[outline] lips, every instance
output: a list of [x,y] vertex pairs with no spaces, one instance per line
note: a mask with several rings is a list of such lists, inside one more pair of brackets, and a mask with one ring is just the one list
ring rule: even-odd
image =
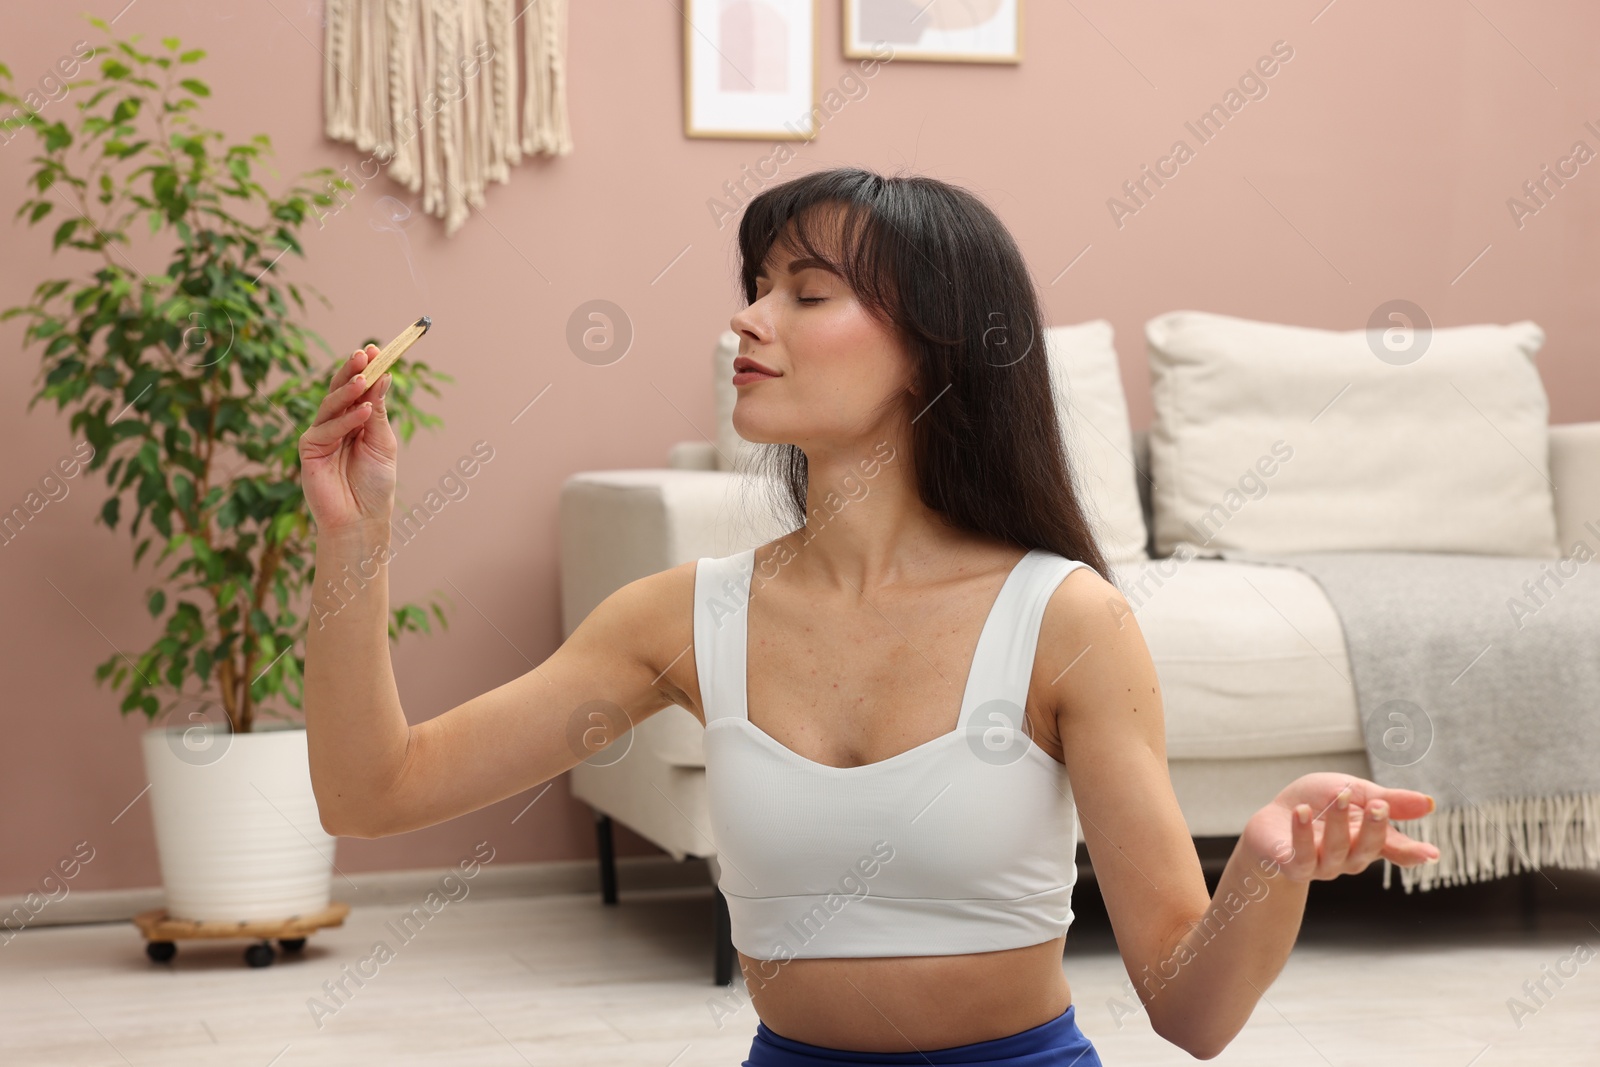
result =
[[779,376],[779,373],[744,356],[739,356],[734,360],[733,368],[735,373],[751,372],[774,376]]

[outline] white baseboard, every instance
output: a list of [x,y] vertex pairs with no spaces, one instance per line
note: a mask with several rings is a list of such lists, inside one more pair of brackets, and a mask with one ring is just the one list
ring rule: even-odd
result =
[[[557,894],[600,894],[598,860],[585,860],[483,865],[471,882],[471,897],[482,900]],[[159,886],[147,888],[69,891],[67,896],[47,902],[25,927],[130,921],[137,913],[164,906],[164,891]],[[441,877],[456,870],[452,867],[334,874],[332,899],[356,906],[414,902],[436,887]],[[678,862],[669,856],[617,858],[616,863],[619,898],[636,891],[711,887],[710,871],[704,858],[690,857]],[[29,915],[24,896],[0,898],[0,920],[12,915]],[[20,929],[15,920],[7,928]]]

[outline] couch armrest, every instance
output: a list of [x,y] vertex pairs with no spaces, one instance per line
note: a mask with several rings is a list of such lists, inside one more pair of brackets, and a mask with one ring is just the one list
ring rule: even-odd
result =
[[[1554,424],[1549,427],[1551,479],[1555,485],[1554,500],[1557,543],[1561,556],[1568,554],[1576,542],[1583,541],[1589,544],[1591,551],[1600,550],[1600,481],[1600,421],[1582,423]],[[1585,523],[1593,523],[1594,529],[1585,530]]]
[[669,469],[688,470],[702,470],[713,471],[717,470],[717,455],[716,446],[710,441],[691,441],[678,442],[669,450],[668,465]]
[[722,557],[769,541],[788,531],[788,527],[767,513],[751,479],[731,472],[666,469],[626,469],[576,473],[566,480],[559,495],[560,565],[563,634],[568,636],[602,599],[633,580],[703,557]]

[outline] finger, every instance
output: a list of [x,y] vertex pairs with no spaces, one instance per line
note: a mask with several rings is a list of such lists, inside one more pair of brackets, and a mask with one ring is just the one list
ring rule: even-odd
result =
[[374,403],[375,408],[374,423],[382,423],[387,426],[387,398],[392,388],[392,377],[386,372],[376,387],[377,393]]
[[1389,826],[1387,801],[1376,799],[1365,806],[1359,831],[1350,852],[1350,865],[1358,865],[1362,870],[1381,854],[1387,841]]
[[300,439],[302,455],[309,453],[319,456],[331,454],[348,434],[362,426],[371,416],[373,409],[371,404],[364,403],[351,408],[338,417],[315,425],[304,433]]
[[1346,785],[1336,796],[1324,822],[1323,847],[1322,861],[1325,868],[1336,872],[1343,869],[1349,854],[1351,841],[1350,816],[1353,791]]
[[1302,803],[1295,807],[1290,817],[1292,857],[1280,865],[1289,875],[1297,880],[1305,880],[1314,872],[1317,862],[1313,812],[1310,805]]
[[369,345],[365,348],[356,350],[335,372],[330,381],[330,391],[337,389],[350,380],[353,376],[370,363],[373,353],[368,350],[374,347]]
[[1356,777],[1339,776],[1352,789],[1354,802],[1364,806],[1376,799],[1383,799],[1389,805],[1389,819],[1394,820],[1405,820],[1419,818],[1436,810],[1435,798],[1429,794],[1412,789],[1384,787],[1370,780]]
[[1413,790],[1406,789],[1368,788],[1368,796],[1385,800],[1389,807],[1391,820],[1407,820],[1420,818],[1437,810],[1437,803],[1432,795]]
[[319,406],[313,425],[337,418],[356,403],[367,390],[366,385],[358,374],[346,381],[342,386],[326,395]]
[[1437,862],[1440,856],[1440,850],[1434,845],[1414,839],[1402,833],[1391,825],[1381,855],[1394,863],[1404,866],[1414,866],[1430,862]]
[[375,416],[380,418],[386,416],[386,406],[385,399],[388,393],[392,379],[389,373],[385,371],[377,382],[373,383],[356,399],[354,403],[371,402],[374,406]]

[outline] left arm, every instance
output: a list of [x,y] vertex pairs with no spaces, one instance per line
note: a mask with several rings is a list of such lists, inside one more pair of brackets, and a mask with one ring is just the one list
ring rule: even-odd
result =
[[1157,675],[1131,606],[1116,588],[1087,567],[1064,578],[1050,601],[1041,631],[1041,645],[1070,668],[1055,685],[1055,712],[1069,777],[1087,845],[1121,955],[1157,1034],[1200,1059],[1214,1058],[1237,1035],[1286,962],[1298,935],[1310,881],[1362,871],[1380,855],[1406,867],[1435,859],[1438,852],[1390,827],[1388,817],[1413,819],[1433,809],[1431,797],[1340,773],[1315,773],[1298,778],[1249,820],[1212,895],[1208,893],[1193,841],[1173,790],[1167,766],[1164,717]]

